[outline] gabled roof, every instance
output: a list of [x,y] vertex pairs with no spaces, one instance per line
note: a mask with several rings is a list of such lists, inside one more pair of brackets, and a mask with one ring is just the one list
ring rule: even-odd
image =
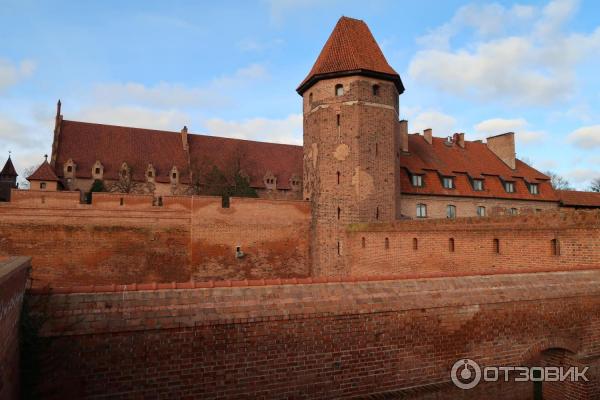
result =
[[15,169],[10,156],[9,156],[3,168],[0,172],[0,177],[17,177],[18,175]]
[[131,169],[133,180],[141,182],[146,181],[145,172],[150,162],[155,169],[155,181],[168,183],[170,170],[175,164],[180,174],[180,183],[189,184],[189,171],[199,167],[210,167],[214,165],[222,169],[228,168],[236,159],[240,159],[242,169],[250,178],[251,185],[256,188],[264,188],[263,176],[270,171],[277,177],[277,189],[290,189],[289,179],[294,175],[301,179],[303,151],[301,146],[278,144],[192,134],[187,135],[189,147],[189,160],[183,146],[180,132],[162,131],[64,120],[62,124],[55,168],[58,176],[63,177],[63,165],[71,158],[76,165],[76,178],[91,178],[93,166],[98,159],[104,167],[104,178],[110,180],[118,180],[122,163],[126,162]]
[[557,193],[560,200],[561,204],[565,206],[582,207],[600,207],[600,193],[594,192],[587,192],[568,190],[558,190]]
[[[510,168],[488,148],[486,144],[479,141],[465,141],[464,149],[455,143],[448,145],[445,138],[432,137],[432,144],[427,143],[422,135],[416,134],[409,134],[409,154],[400,154],[400,163],[403,170],[401,177],[401,189],[403,193],[498,198],[557,201],[557,197],[549,182],[549,177],[517,159],[515,170]],[[414,187],[409,180],[411,174],[426,174],[425,187]],[[454,176],[456,189],[444,189],[441,183],[440,176]],[[469,179],[484,179],[484,191],[474,191]],[[502,185],[502,181],[514,181],[516,191],[512,193],[507,193]],[[539,194],[535,195],[529,193],[526,183],[538,183]]]
[[400,93],[405,92],[400,76],[388,63],[367,25],[364,21],[346,17],[341,17],[324,46],[309,74],[297,88],[297,92],[301,94],[318,80],[337,76],[354,75],[363,75],[372,76],[393,81]]
[[27,180],[32,181],[59,181],[59,179],[52,168],[46,159],[36,170],[33,174],[28,177],[27,176]]

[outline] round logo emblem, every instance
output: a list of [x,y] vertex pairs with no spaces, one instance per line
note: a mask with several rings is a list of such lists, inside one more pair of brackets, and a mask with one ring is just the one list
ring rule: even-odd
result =
[[480,382],[482,374],[480,366],[474,361],[470,359],[461,359],[454,364],[451,371],[451,378],[453,383],[458,387],[462,389],[472,389]]

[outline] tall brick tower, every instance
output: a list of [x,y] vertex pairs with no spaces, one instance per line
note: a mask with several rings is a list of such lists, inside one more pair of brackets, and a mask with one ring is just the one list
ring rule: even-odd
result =
[[342,17],[336,25],[310,72],[296,91],[303,97],[304,159],[304,197],[312,202],[312,260],[315,275],[346,275],[350,273],[345,261],[345,232],[349,224],[365,222],[389,222],[399,217],[399,157],[400,147],[399,96],[404,90],[400,76],[387,62],[366,24],[360,20]]

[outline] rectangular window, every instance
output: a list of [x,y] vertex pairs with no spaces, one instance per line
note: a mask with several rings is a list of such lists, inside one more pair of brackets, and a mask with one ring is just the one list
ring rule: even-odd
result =
[[508,193],[515,193],[514,182],[506,182],[504,183],[505,191]]
[[486,216],[486,208],[483,206],[478,206],[477,209],[477,214],[479,217],[483,217]]
[[443,180],[443,187],[447,189],[453,189],[454,187],[454,182],[452,177],[444,177]]
[[447,205],[447,218],[451,218],[452,219],[456,217],[456,207],[453,205]]
[[44,189],[46,188],[46,184],[45,182],[41,182],[40,185],[40,189]]
[[518,215],[518,209],[516,208],[510,208],[509,213],[509,214],[515,216],[513,215]]
[[423,176],[421,175],[412,175],[412,185],[415,187],[422,187],[423,185]]
[[473,189],[476,191],[483,191],[483,180],[479,179],[475,179],[474,181],[473,179]]
[[417,204],[416,215],[419,218],[423,218],[427,217],[427,206],[424,204]]
[[100,168],[95,168],[95,173],[96,175],[100,174]]
[[535,195],[539,194],[538,184],[534,183],[530,183],[532,184],[529,184],[529,190],[531,194]]

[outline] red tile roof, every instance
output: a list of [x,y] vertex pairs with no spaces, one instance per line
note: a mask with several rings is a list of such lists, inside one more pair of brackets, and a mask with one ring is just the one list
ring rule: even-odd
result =
[[557,193],[560,200],[561,204],[565,206],[582,207],[600,207],[600,193],[594,192],[587,192],[567,190],[558,190]]
[[189,158],[184,150],[180,132],[161,131],[64,120],[62,123],[56,163],[57,176],[63,176],[63,164],[72,158],[76,166],[76,176],[80,178],[91,178],[93,166],[98,159],[103,165],[105,179],[116,180],[123,162],[132,168],[133,179],[137,181],[146,181],[145,173],[149,162],[156,170],[155,181],[160,182],[170,182],[169,174],[174,164],[180,172],[180,183],[189,184],[190,161],[194,168],[201,165],[216,166],[222,169],[227,168],[233,160],[240,156],[242,170],[250,176],[252,187],[264,188],[263,176],[270,170],[277,178],[277,189],[290,189],[289,179],[294,175],[302,178],[302,163],[303,151],[301,146],[278,144],[191,134],[188,134]]
[[[403,170],[401,174],[401,189],[403,193],[498,198],[557,201],[557,197],[549,182],[550,178],[519,160],[516,161],[516,169],[512,170],[483,143],[479,141],[465,141],[465,149],[455,144],[448,146],[444,138],[434,137],[431,145],[425,141],[423,136],[416,134],[409,134],[409,154],[400,154],[400,163]],[[446,189],[442,187],[441,176],[455,176],[455,189]],[[424,187],[414,187],[410,180],[410,174],[424,174]],[[484,179],[484,191],[475,191],[469,180],[474,178]],[[515,181],[515,193],[508,193],[504,190],[503,181]],[[539,194],[535,195],[529,193],[526,183],[538,183]]]
[[46,159],[36,170],[33,174],[28,177],[27,176],[27,180],[32,181],[59,181],[59,179],[52,168]]
[[18,175],[11,160],[10,155],[3,168],[0,172],[0,177],[14,177],[18,176]]
[[265,187],[263,180],[266,173],[270,171],[277,177],[277,189],[291,189],[290,178],[295,175],[297,179],[302,179],[303,163],[303,150],[300,146],[252,141],[201,135],[189,135],[190,153],[191,162],[194,169],[200,168],[204,165],[214,165],[225,171],[238,160],[242,171],[249,176],[251,186],[257,188]]
[[367,25],[364,21],[346,17],[342,17],[337,23],[333,31],[324,46],[309,74],[296,90],[301,94],[317,80],[328,77],[353,74],[372,75],[393,81],[401,94],[405,90],[399,75],[388,63]]

